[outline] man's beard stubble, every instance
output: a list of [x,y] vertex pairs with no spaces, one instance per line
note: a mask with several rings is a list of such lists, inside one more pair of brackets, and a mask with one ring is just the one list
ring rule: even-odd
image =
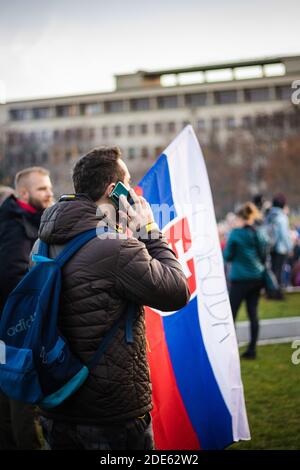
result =
[[30,196],[28,202],[29,206],[30,205],[38,211],[42,211],[46,209],[45,208],[39,200]]

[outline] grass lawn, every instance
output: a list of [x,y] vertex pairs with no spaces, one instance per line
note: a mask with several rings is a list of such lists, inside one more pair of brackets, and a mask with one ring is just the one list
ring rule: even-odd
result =
[[[262,296],[259,304],[259,315],[261,319],[279,318],[286,317],[300,316],[300,293],[286,293],[284,301],[280,301],[268,300]],[[242,321],[247,320],[247,316],[244,302],[238,314],[237,321]]]
[[228,448],[232,450],[274,449],[300,449],[300,365],[292,365],[291,356],[294,351],[289,343],[285,344],[258,346],[258,359],[251,361],[241,360],[241,367],[250,429],[252,440],[234,444]]

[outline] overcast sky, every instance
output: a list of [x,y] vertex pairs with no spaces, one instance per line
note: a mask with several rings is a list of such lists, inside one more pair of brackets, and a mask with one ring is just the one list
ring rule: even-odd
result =
[[113,90],[114,86],[113,74],[132,72],[141,69],[152,70],[164,68],[196,65],[213,62],[273,55],[286,55],[300,53],[300,0],[205,0],[11,0],[0,0],[0,81],[0,95],[5,85],[7,100]]

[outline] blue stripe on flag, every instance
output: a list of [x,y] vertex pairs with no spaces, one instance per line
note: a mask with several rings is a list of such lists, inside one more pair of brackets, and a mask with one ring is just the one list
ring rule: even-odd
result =
[[225,403],[215,378],[205,347],[199,323],[197,300],[196,296],[188,305],[173,315],[163,317],[163,321],[167,344],[178,387],[193,427],[197,434],[202,449],[222,449],[233,442],[231,415]]
[[[161,229],[169,222],[175,218],[177,214],[174,206],[174,202],[172,197],[172,193],[170,177],[167,158],[163,153],[155,164],[144,177],[138,185],[143,189],[143,195],[151,205],[154,213],[155,220]],[[167,204],[171,209],[170,215],[166,221],[158,206],[162,204]]]

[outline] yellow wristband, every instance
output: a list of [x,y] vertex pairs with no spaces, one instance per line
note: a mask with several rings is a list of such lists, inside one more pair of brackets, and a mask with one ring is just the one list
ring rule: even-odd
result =
[[146,227],[146,232],[148,233],[154,229],[158,230],[158,227],[156,223],[154,222],[150,222],[146,224],[145,229]]

